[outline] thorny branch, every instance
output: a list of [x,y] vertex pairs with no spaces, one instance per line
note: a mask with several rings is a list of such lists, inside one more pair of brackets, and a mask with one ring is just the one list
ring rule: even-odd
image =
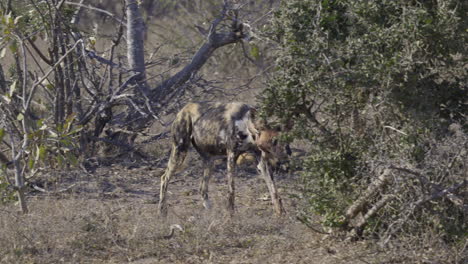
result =
[[412,215],[414,211],[424,204],[428,202],[445,196],[450,193],[452,193],[468,185],[468,180],[466,179],[459,183],[455,184],[448,188],[444,189],[440,191],[427,196],[421,198],[415,202],[408,205],[406,209],[401,212],[402,217],[393,223],[388,229],[384,237],[386,238],[383,241],[383,245],[386,245],[390,240],[393,235],[399,231],[408,220],[411,215]]

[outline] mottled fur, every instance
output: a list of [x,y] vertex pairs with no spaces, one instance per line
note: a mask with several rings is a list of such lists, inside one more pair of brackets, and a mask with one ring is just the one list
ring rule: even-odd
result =
[[285,147],[276,140],[278,131],[268,129],[255,122],[255,109],[247,104],[239,103],[215,103],[207,102],[203,103],[189,103],[179,112],[172,126],[172,149],[167,168],[161,179],[161,185],[159,207],[160,214],[167,215],[167,209],[166,196],[168,184],[172,176],[183,163],[191,144],[201,156],[204,162],[204,172],[200,188],[200,192],[203,199],[203,206],[209,210],[210,204],[208,193],[208,185],[213,167],[213,159],[220,156],[227,156],[228,202],[228,208],[233,214],[235,193],[234,178],[236,161],[240,154],[250,151],[258,154],[259,163],[258,167],[267,184],[275,211],[279,216],[284,211],[281,200],[277,192],[272,175],[271,164],[275,164],[287,157]]

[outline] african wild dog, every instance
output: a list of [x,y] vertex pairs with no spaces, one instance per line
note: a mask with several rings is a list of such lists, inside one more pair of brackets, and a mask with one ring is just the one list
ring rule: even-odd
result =
[[290,153],[289,147],[283,144],[278,144],[278,138],[279,131],[270,129],[255,120],[256,109],[244,103],[218,103],[207,102],[203,103],[189,103],[178,113],[172,125],[172,149],[167,168],[161,179],[159,211],[164,217],[167,213],[166,194],[169,182],[173,174],[182,166],[191,143],[202,158],[204,163],[204,172],[200,188],[200,192],[203,199],[203,206],[208,209],[211,207],[208,195],[208,185],[213,168],[213,160],[220,156],[227,156],[228,202],[228,208],[232,214],[234,210],[234,195],[235,190],[233,177],[237,158],[246,151],[256,152],[259,160],[258,168],[267,184],[276,214],[281,215],[284,209],[273,179],[271,166],[285,160]]

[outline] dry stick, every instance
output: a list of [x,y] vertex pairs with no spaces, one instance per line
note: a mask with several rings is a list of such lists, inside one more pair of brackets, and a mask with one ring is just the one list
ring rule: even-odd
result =
[[33,189],[34,189],[41,192],[49,194],[56,194],[66,192],[70,190],[78,184],[75,183],[66,188],[55,191],[49,191],[34,184],[32,185]]
[[78,3],[67,1],[65,1],[65,4],[79,6],[77,7],[84,8],[85,8],[102,13],[107,15],[119,23],[126,24],[126,21],[121,19],[117,18],[117,16],[110,12],[106,10],[95,7],[90,5],[85,5],[81,3],[83,2]]
[[389,169],[385,169],[381,175],[369,185],[369,186],[362,196],[360,197],[347,209],[346,214],[346,221],[348,222],[364,209],[365,205],[369,202],[370,197],[376,193],[376,192],[387,184],[390,178],[390,171]]
[[394,195],[386,195],[376,203],[373,206],[370,210],[368,210],[366,214],[360,219],[359,219],[354,228],[355,235],[360,236],[362,235],[363,228],[367,225],[368,220],[372,217],[384,206],[390,201],[397,197]]
[[177,224],[174,224],[170,226],[170,233],[167,235],[162,237],[165,239],[170,239],[172,238],[174,234],[176,229],[181,230],[179,231],[184,232],[184,230],[181,225]]
[[29,38],[27,39],[29,43],[34,50],[44,62],[50,66],[52,66],[53,61],[45,56],[36,45],[32,39],[30,38]]

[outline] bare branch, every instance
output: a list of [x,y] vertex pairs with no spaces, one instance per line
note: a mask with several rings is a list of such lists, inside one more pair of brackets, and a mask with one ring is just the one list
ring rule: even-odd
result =
[[381,175],[370,184],[365,192],[346,210],[346,222],[349,223],[358,213],[362,212],[367,203],[369,203],[370,198],[380,189],[385,186],[388,182],[390,178],[390,169],[385,169]]
[[402,228],[403,224],[407,222],[408,218],[411,216],[414,211],[425,203],[443,197],[448,195],[446,194],[452,193],[468,185],[468,180],[465,180],[460,183],[455,184],[450,187],[440,191],[441,192],[433,193],[432,195],[421,198],[417,201],[411,204],[401,213],[402,217],[392,224],[389,228],[385,236],[387,238],[383,241],[383,245],[387,244],[392,236]]
[[[398,170],[404,172],[405,172],[421,181],[424,184],[429,186],[436,192],[441,192],[445,189],[441,186],[436,184],[429,181],[426,177],[419,173],[415,171],[411,170],[407,168],[398,167],[394,166],[390,166],[390,169]],[[461,208],[465,211],[464,212],[468,213],[468,205],[464,204],[464,200],[458,197],[454,194],[450,192],[444,195],[455,205]]]
[[227,32],[217,32],[218,25],[225,19],[228,9],[228,5],[225,4],[221,13],[220,16],[213,21],[208,32],[207,40],[200,48],[194,56],[191,62],[180,71],[157,87],[151,91],[150,99],[154,102],[159,102],[165,94],[175,87],[179,86],[184,83],[203,66],[217,48],[230,44],[232,44],[240,41],[244,38],[245,34],[242,30],[242,23],[236,23],[237,27]]
[[359,236],[361,236],[364,228],[367,224],[369,219],[375,215],[378,211],[386,205],[389,201],[390,201],[397,197],[394,195],[385,195],[377,202],[373,205],[371,209],[368,210],[365,215],[358,220],[353,229],[355,233],[354,235]]
[[90,5],[85,5],[81,3],[83,2],[78,3],[67,1],[65,1],[65,4],[71,5],[78,6],[82,8],[85,8],[102,13],[110,17],[119,23],[126,24],[126,21],[124,20],[119,19],[117,16],[106,10],[95,7]]
[[78,46],[78,44],[82,43],[82,39],[80,39],[74,44],[72,48],[71,48],[60,58],[58,60],[55,64],[55,65],[50,68],[49,71],[47,71],[45,75],[40,78],[39,80],[34,83],[31,89],[31,91],[25,105],[26,110],[27,109],[31,103],[33,96],[38,85],[42,83],[55,69],[57,67],[58,67],[63,60]]

